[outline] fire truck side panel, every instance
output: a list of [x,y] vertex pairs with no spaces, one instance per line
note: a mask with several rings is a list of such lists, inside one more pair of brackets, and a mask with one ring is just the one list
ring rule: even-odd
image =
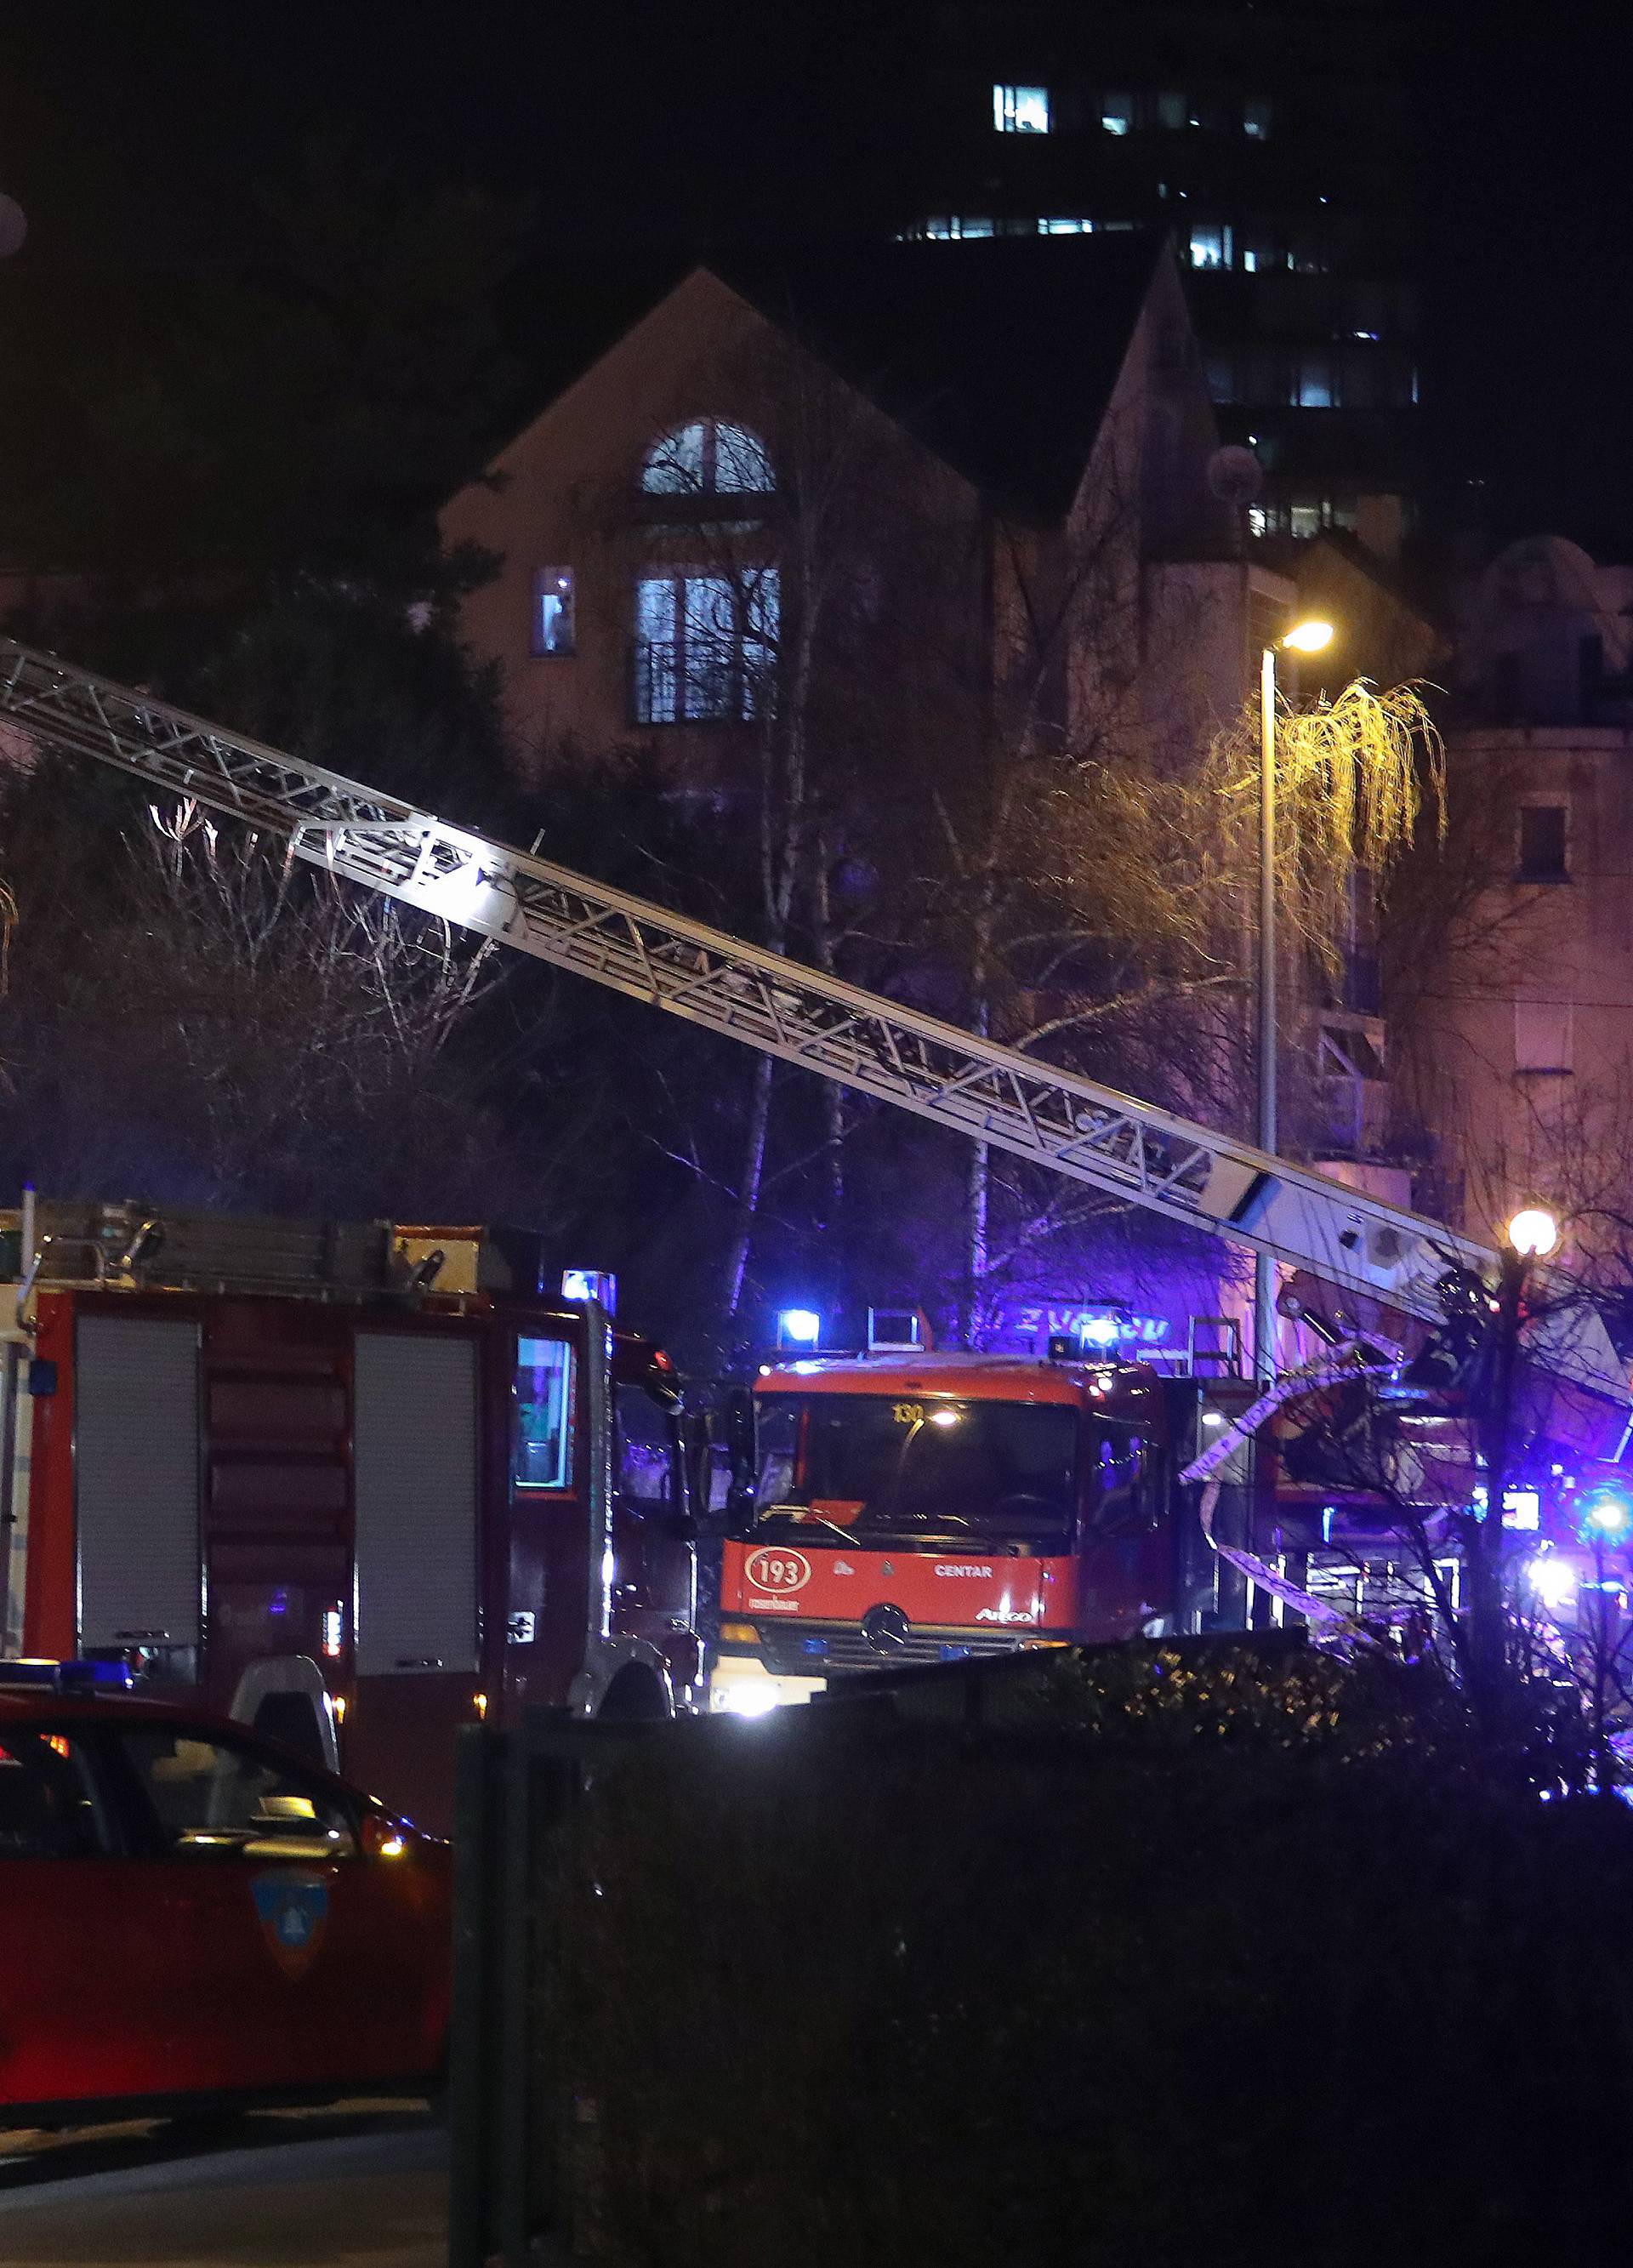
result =
[[347,1741],[348,1766],[371,1786],[414,1789],[413,1816],[444,1821],[452,1815],[454,1727],[471,1719],[479,1674],[479,1484],[478,1393],[482,1346],[468,1330],[357,1329],[353,1348],[353,1478],[355,1513],[352,1653],[356,1682]]
[[74,1299],[70,1293],[40,1294],[34,1359],[55,1375],[54,1391],[35,1396],[30,1483],[29,1550],[26,1574],[24,1650],[33,1655],[68,1656],[77,1650],[73,1433],[74,1419]]
[[[230,1709],[244,1671],[254,1661],[298,1654],[325,1661],[326,1616],[342,1608],[348,1639],[352,1594],[349,1360],[353,1315],[348,1308],[307,1302],[230,1299],[199,1302],[204,1320],[207,1491],[204,1528],[206,1630],[203,1691],[211,1706]],[[351,1668],[349,1647],[327,1660],[348,1683]]]
[[77,1319],[74,1369],[76,1381],[75,1470],[80,1644],[98,1649],[139,1642],[195,1651],[200,1643],[202,1606],[200,1561],[200,1329],[197,1321],[82,1311]]

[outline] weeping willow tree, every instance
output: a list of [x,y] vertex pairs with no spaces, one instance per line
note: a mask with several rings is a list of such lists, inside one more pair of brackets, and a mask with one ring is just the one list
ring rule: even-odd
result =
[[[1330,975],[1337,972],[1353,919],[1357,880],[1364,876],[1380,905],[1393,869],[1418,834],[1426,814],[1442,839],[1447,824],[1445,744],[1417,687],[1408,683],[1381,692],[1357,680],[1336,696],[1301,709],[1281,702],[1275,735],[1277,797],[1276,858],[1279,917],[1294,949],[1300,946]],[[1256,703],[1245,711],[1215,749],[1217,792],[1231,812],[1226,828],[1235,854],[1256,833],[1261,788],[1260,719]]]

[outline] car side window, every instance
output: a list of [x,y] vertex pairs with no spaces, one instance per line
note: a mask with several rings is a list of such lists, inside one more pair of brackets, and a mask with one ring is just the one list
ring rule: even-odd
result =
[[180,1856],[242,1856],[258,1860],[327,1859],[358,1855],[358,1823],[353,1805],[327,1785],[266,1751],[218,1739],[210,1731],[132,1727],[120,1729],[120,1742],[136,1773],[165,1844]]
[[112,1848],[107,1815],[86,1747],[69,1731],[9,1726],[0,1732],[0,1867],[8,1859],[75,1859],[107,1856]]

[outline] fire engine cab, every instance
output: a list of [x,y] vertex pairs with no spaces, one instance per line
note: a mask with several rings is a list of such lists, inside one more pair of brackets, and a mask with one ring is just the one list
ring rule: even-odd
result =
[[1048,1359],[918,1349],[859,1356],[792,1359],[765,1366],[755,1385],[753,1480],[742,1488],[735,1534],[724,1546],[719,1649],[710,1683],[710,1707],[747,1714],[813,1695],[834,1675],[1079,1640],[1107,1640],[1199,1627],[1216,1605],[1219,1566],[1195,1524],[1169,1517],[1177,1471],[1221,1397],[1250,1394],[1245,1381],[1164,1378],[1148,1365],[1106,1359]]
[[0,1219],[12,1246],[0,1489],[9,1654],[122,1658],[155,1697],[189,1699],[234,1716],[367,1786],[420,1824],[445,1830],[451,1820],[454,1728],[485,1715],[509,1722],[529,1703],[654,1718],[688,1705],[698,1679],[692,1517],[678,1381],[665,1354],[610,1321],[601,1278],[574,1283],[580,1298],[546,1295],[532,1272],[481,1230],[148,1216],[140,1207],[40,1204]]

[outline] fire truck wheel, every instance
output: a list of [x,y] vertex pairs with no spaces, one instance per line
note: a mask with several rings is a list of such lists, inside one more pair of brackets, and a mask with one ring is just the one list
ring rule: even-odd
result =
[[597,1714],[602,1720],[629,1722],[666,1720],[669,1713],[665,1694],[657,1678],[647,1669],[632,1665],[620,1671],[611,1684]]

